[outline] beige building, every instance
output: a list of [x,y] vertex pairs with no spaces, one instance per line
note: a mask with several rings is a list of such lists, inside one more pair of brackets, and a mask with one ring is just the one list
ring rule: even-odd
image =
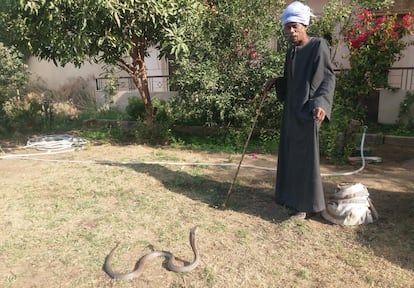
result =
[[[51,62],[46,61],[31,57],[27,63],[32,74],[31,76],[33,80],[41,81],[46,84],[47,88],[54,90],[59,90],[69,83],[73,83],[77,81],[86,81],[89,93],[95,96],[98,103],[103,103],[104,99],[105,79],[105,71],[101,65],[87,62],[79,68],[76,67],[72,64],[68,64],[64,67],[56,66]],[[146,58],[146,62],[151,96],[163,99],[170,97],[175,92],[170,92],[168,84],[169,69],[168,62],[163,58],[159,60],[159,51],[154,48],[149,48],[149,57]],[[117,94],[114,97],[114,102],[121,110],[125,108],[128,103],[128,97],[138,97],[140,93],[136,90],[134,85],[127,75],[121,72],[118,84]]]

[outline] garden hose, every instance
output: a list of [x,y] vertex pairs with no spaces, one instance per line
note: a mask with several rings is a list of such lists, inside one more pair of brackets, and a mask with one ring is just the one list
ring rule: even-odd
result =
[[[276,168],[272,168],[252,165],[242,165],[242,163],[248,143],[248,140],[246,142],[242,156],[238,164],[232,163],[197,162],[180,162],[158,161],[120,161],[98,160],[74,160],[52,159],[39,158],[36,156],[45,156],[64,153],[73,152],[78,149],[82,149],[88,142],[78,137],[75,137],[71,135],[63,134],[65,135],[50,135],[42,137],[36,137],[29,139],[27,145],[21,148],[0,148],[0,150],[4,155],[0,155],[0,159],[17,159],[38,161],[60,163],[89,164],[123,165],[155,165],[178,166],[208,166],[231,167],[237,167],[237,172],[232,183],[231,190],[235,182],[240,168],[253,169],[272,171],[276,171]],[[366,160],[364,154],[364,148],[367,126],[364,126],[361,140],[360,153],[362,162],[361,167],[353,171],[348,172],[328,173],[321,173],[321,177],[334,177],[354,175],[361,172],[366,167]],[[43,151],[39,153],[21,154],[6,154],[5,151],[24,149],[28,149],[31,148]]]

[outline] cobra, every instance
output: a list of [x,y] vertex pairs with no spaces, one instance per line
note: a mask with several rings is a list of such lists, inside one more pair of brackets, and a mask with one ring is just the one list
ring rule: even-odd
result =
[[114,247],[108,255],[105,260],[104,266],[104,270],[111,278],[116,279],[127,279],[129,280],[140,277],[144,270],[145,265],[152,259],[159,257],[165,257],[168,261],[166,267],[168,270],[179,273],[180,272],[188,272],[194,269],[199,265],[200,259],[199,252],[196,243],[196,233],[198,229],[198,226],[196,226],[190,229],[189,238],[190,245],[194,254],[194,259],[190,264],[183,266],[178,266],[174,264],[175,256],[171,252],[167,251],[154,251],[147,254],[140,258],[137,265],[133,271],[128,273],[122,273],[114,272],[112,268],[111,263],[114,251],[118,248],[119,243]]

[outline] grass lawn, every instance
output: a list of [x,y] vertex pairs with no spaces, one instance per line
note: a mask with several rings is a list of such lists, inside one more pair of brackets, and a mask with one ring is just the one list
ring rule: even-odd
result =
[[[331,193],[339,182],[361,182],[367,186],[381,218],[373,224],[355,227],[343,227],[329,224],[320,217],[305,221],[289,219],[285,209],[276,205],[273,200],[275,171],[242,168],[229,208],[224,211],[213,207],[222,203],[234,176],[235,167],[208,166],[163,165],[162,162],[227,163],[238,164],[239,155],[133,145],[105,145],[88,145],[84,150],[38,158],[59,161],[51,162],[36,160],[1,159],[0,214],[0,287],[281,287],[414,287],[414,190],[413,185],[414,149],[385,147],[373,152],[383,158],[383,163],[371,164],[361,173],[354,176],[323,178],[327,194]],[[163,259],[156,259],[147,266],[142,276],[131,281],[110,279],[101,268],[106,256],[118,241],[120,245],[114,256],[113,267],[118,272],[130,272],[139,258],[153,249],[170,251],[181,259],[192,261],[192,254],[188,241],[189,229],[198,224],[197,242],[201,255],[201,264],[190,273],[173,273],[162,267]],[[254,157],[246,156],[244,164],[273,168],[276,164],[276,155],[256,153]],[[335,166],[323,165],[322,173],[355,170],[356,166]],[[146,164],[126,164],[121,161],[131,162],[150,161],[160,163]],[[110,165],[93,162],[100,160],[117,162]]]

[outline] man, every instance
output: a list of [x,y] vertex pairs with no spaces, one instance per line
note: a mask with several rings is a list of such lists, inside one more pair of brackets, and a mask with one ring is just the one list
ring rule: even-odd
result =
[[285,103],[281,123],[276,185],[276,203],[291,208],[291,217],[302,219],[308,218],[325,209],[325,200],[320,172],[319,145],[319,132],[320,124],[325,120],[329,120],[332,106],[335,83],[335,78],[330,59],[330,52],[325,39],[308,36],[307,31],[312,14],[310,8],[299,1],[295,1],[286,7],[281,16],[282,24],[292,46],[287,50],[283,77],[270,79],[266,84],[265,89],[269,90],[275,85],[278,98]]

